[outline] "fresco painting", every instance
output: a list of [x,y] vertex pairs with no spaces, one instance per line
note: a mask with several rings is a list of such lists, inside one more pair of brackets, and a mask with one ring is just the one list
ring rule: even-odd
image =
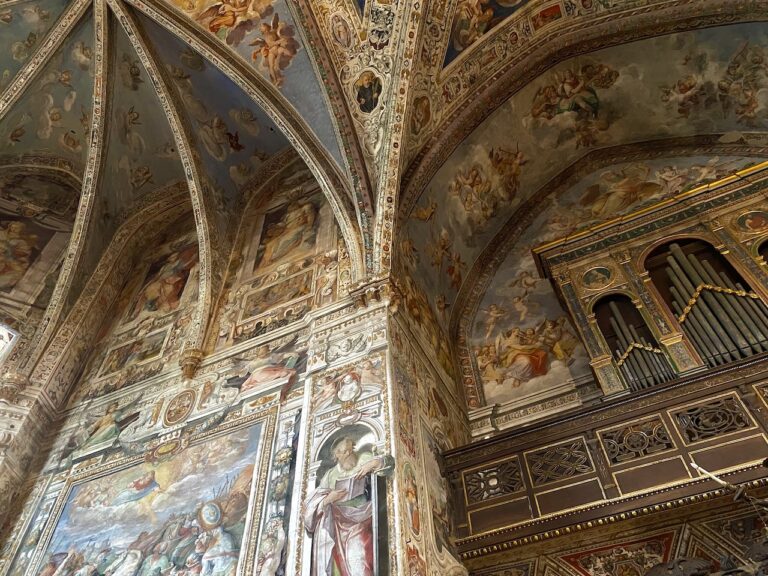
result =
[[0,153],[13,154],[32,153],[50,144],[59,156],[75,162],[78,167],[84,164],[87,152],[93,91],[93,18],[87,15],[76,27],[13,107],[6,118],[0,138]]
[[126,316],[126,321],[132,322],[148,316],[158,316],[173,312],[178,309],[187,286],[192,271],[198,265],[198,247],[196,242],[188,243],[185,239],[162,247],[159,251],[162,255],[150,264],[142,284],[129,307]]
[[69,242],[78,198],[78,192],[56,177],[21,173],[11,174],[0,173],[0,311],[9,317],[8,324],[14,326],[24,319],[24,332],[31,333],[37,324],[33,317],[33,306],[44,306],[49,296],[49,286],[56,280],[55,272],[60,264]]
[[[142,16],[141,20],[146,31],[156,47],[159,58],[165,66],[188,123],[192,128],[190,136],[195,144],[211,184],[223,194],[222,200],[228,210],[232,210],[239,195],[239,190],[253,178],[265,160],[288,146],[288,142],[268,116],[231,80],[198,53],[148,18]],[[215,91],[210,90],[210,86],[217,86]]]
[[[165,0],[186,14],[202,28],[235,51],[284,95],[301,115],[339,165],[344,166],[343,155],[336,137],[331,115],[323,95],[323,88],[301,38],[286,0],[258,0],[247,2],[236,0]],[[308,82],[315,87],[308,88]]]
[[[760,158],[694,156],[666,158],[616,164],[588,174],[575,185],[555,197],[552,204],[529,225],[496,273],[479,307],[471,328],[470,343],[487,404],[521,401],[527,396],[540,393],[564,383],[582,381],[591,377],[587,355],[547,279],[540,278],[531,253],[534,247],[584,228],[628,213],[759,162]],[[596,267],[585,274],[590,287],[600,288],[610,282],[611,270]]]
[[106,356],[98,375],[100,377],[110,375],[128,368],[135,365],[143,363],[158,357],[162,351],[163,345],[167,336],[167,331],[162,331],[138,339],[134,341],[111,350]]
[[301,274],[288,278],[270,286],[257,291],[246,296],[243,314],[243,318],[251,318],[256,316],[271,309],[276,305],[286,303],[310,294],[312,290],[313,273],[311,269]]
[[380,573],[375,563],[374,526],[382,509],[374,507],[372,496],[375,490],[374,481],[375,475],[392,466],[391,458],[384,455],[377,455],[374,448],[375,436],[365,425],[357,424],[344,427],[332,434],[320,448],[318,458],[321,463],[317,473],[318,484],[309,494],[304,515],[305,529],[312,539],[311,576],[332,576],[338,574],[369,576]]
[[0,90],[4,90],[12,81],[15,76],[40,45],[67,5],[66,0],[40,0],[29,2],[21,2],[0,8]]
[[440,429],[431,430],[423,420],[421,426],[422,450],[430,513],[433,539],[438,554],[451,550],[450,537],[452,530],[452,516],[451,503],[449,499],[450,488],[440,465],[441,453],[450,447]]
[[246,518],[250,508],[254,471],[259,467],[261,424],[204,440],[162,461],[147,461],[74,485],[66,498],[66,503],[54,529],[40,566],[35,573],[40,575],[86,573],[134,575],[177,573],[200,574],[234,574],[247,537]]
[[112,212],[118,212],[143,194],[176,181],[184,181],[184,175],[168,120],[164,115],[153,85],[149,78],[122,27],[114,19],[112,28],[115,32],[111,68],[115,72],[109,124],[111,128],[105,165],[111,170],[112,192],[108,197],[112,203],[108,209]]
[[528,0],[458,0],[452,22],[449,42],[445,58],[444,65],[446,66],[455,59],[464,51],[478,41],[481,37],[508,17],[529,3]]
[[[456,294],[482,250],[523,202],[568,166],[595,149],[629,143],[699,134],[713,134],[725,143],[742,141],[745,132],[766,127],[768,107],[759,96],[747,105],[750,93],[760,94],[765,72],[760,66],[768,40],[760,24],[741,24],[657,37],[600,50],[559,63],[526,86],[484,120],[446,159],[415,203],[400,238],[401,259],[408,273],[416,278],[422,291],[436,295],[429,301],[437,321],[446,330]],[[698,162],[702,167],[679,178],[674,172],[662,177],[669,180],[637,186],[635,182],[655,178],[629,166],[625,173],[608,174],[592,196],[585,196],[576,214],[563,213],[563,219],[587,218],[584,227],[679,188],[710,180],[713,173],[726,174],[741,167],[735,159],[730,166],[715,158]],[[699,94],[693,97],[684,82],[678,86],[677,79],[695,78]]]
[[254,271],[258,268],[265,268],[276,265],[282,261],[290,261],[312,253],[315,247],[320,222],[319,213],[324,200],[319,193],[311,197],[295,200],[265,215],[262,234],[254,265]]

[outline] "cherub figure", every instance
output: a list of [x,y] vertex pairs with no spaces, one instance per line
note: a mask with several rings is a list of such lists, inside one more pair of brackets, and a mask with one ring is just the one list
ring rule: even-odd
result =
[[256,28],[257,22],[273,12],[272,0],[223,0],[212,5],[197,16],[197,21],[207,26],[210,31],[216,35],[226,33],[225,40],[228,45],[238,46],[246,35]]
[[293,26],[279,20],[279,14],[274,13],[271,24],[264,22],[260,25],[261,37],[254,40],[250,45],[256,47],[252,55],[253,60],[257,61],[262,58],[261,64],[269,73],[270,79],[277,88],[281,87],[284,82],[283,70],[289,66],[299,49],[299,42],[294,38],[295,32]]
[[506,317],[508,313],[507,310],[493,303],[488,306],[488,308],[481,311],[486,315],[485,326],[486,329],[484,338],[487,342],[493,333],[498,322],[500,320]]

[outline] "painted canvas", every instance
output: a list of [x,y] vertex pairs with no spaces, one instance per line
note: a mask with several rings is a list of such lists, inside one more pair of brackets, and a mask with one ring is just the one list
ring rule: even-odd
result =
[[41,575],[87,573],[122,575],[179,574],[234,574],[248,537],[246,530],[253,494],[254,475],[259,466],[262,425],[255,425],[226,434],[218,435],[191,446],[163,461],[147,461],[76,484],[71,490],[35,573]]

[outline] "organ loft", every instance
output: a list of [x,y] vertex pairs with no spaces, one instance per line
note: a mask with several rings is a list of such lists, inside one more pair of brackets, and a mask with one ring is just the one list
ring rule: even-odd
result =
[[768,570],[768,4],[754,0],[0,0],[0,576],[758,576]]

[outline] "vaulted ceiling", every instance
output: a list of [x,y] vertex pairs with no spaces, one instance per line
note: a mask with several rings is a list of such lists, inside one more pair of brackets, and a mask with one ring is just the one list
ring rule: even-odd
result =
[[[387,273],[394,252],[419,291],[438,331],[447,334],[472,325],[496,271],[499,245],[523,261],[535,241],[526,230],[538,217],[564,232],[602,220],[607,193],[624,214],[644,201],[759,161],[765,154],[767,25],[754,3],[701,0],[694,9],[679,0],[77,0],[22,0],[2,3],[0,15],[0,170],[28,175],[31,196],[66,198],[44,183],[65,178],[79,199],[70,221],[72,241],[57,257],[63,270],[46,315],[60,317],[75,300],[122,222],[131,214],[181,187],[187,191],[201,244],[201,321],[221,287],[222,269],[233,238],[233,216],[257,184],[295,152],[304,160],[329,200],[348,247],[357,281]],[[657,183],[664,190],[649,196],[626,191],[640,182]],[[675,169],[686,174],[669,184]]]

